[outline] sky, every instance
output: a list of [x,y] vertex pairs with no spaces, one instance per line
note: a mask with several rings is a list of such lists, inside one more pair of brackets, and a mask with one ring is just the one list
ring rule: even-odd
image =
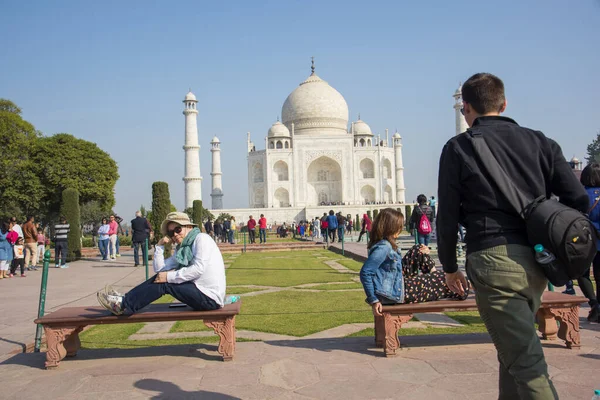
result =
[[247,182],[246,132],[250,132],[258,150],[264,148],[264,137],[281,112],[286,97],[310,74],[310,57],[314,55],[317,74],[346,97],[352,122],[360,115],[376,134],[397,130],[402,134],[407,200],[413,200],[420,193],[436,195],[438,162],[443,144],[455,134],[454,93],[460,82],[477,72],[492,72],[504,80],[508,105],[506,114],[522,125],[542,131],[561,145],[566,158],[585,158],[586,148],[600,131],[600,0],[461,1],[432,0],[425,2],[383,1],[239,1],[217,2],[115,1],[93,2],[69,1],[0,1],[0,31],[3,47],[0,58],[0,97],[10,99],[23,109],[23,116],[46,135],[64,132],[96,143],[118,163],[120,177],[115,188],[116,212],[128,219],[142,205],[150,209],[152,181],[168,182],[173,203],[180,211],[184,206],[184,121],[182,100],[190,87],[197,97],[203,201],[210,207],[210,141],[215,134],[221,139],[224,201],[224,208],[248,207]]

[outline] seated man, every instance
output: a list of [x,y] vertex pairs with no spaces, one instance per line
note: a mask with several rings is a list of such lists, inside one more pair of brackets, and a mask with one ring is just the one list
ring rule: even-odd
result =
[[[107,292],[98,292],[97,297],[100,304],[117,316],[125,312],[134,313],[166,294],[171,295],[178,300],[196,310],[212,310],[223,307],[226,287],[225,271],[222,256],[215,242],[206,233],[201,233],[196,224],[192,224],[187,214],[178,212],[173,212],[168,214],[161,226],[161,232],[164,236],[155,247],[153,265],[156,275],[137,286],[123,296],[111,290]],[[173,256],[164,261],[164,245],[172,241],[176,245]]]

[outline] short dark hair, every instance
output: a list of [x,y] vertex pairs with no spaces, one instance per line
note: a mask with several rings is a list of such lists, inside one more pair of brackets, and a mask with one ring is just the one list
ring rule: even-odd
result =
[[27,219],[26,221],[28,222],[34,219],[34,216],[32,215],[28,216],[27,215]]
[[592,162],[585,167],[582,172],[580,177],[580,181],[584,186],[591,187],[600,187],[600,163]]
[[427,197],[423,194],[419,194],[417,198],[417,203],[419,204],[423,204],[427,203]]
[[470,77],[462,86],[462,99],[465,103],[469,103],[478,114],[485,114],[493,112],[499,112],[504,104],[505,100],[504,85],[501,79],[490,73],[477,73]]

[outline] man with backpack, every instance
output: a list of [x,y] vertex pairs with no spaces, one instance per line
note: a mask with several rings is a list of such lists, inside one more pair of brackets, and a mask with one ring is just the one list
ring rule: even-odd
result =
[[427,198],[424,194],[420,194],[417,198],[418,205],[414,208],[411,215],[410,224],[411,230],[416,228],[418,235],[418,243],[428,246],[430,242],[430,238],[432,231],[432,226],[434,219],[434,213],[432,208],[427,203]]
[[[478,309],[497,350],[499,363],[499,399],[558,399],[557,393],[549,377],[542,347],[533,323],[548,281],[541,266],[536,263],[527,227],[532,223],[530,215],[539,212],[520,213],[510,200],[511,192],[505,183],[510,181],[512,185],[532,199],[542,198],[544,203],[552,205],[551,194],[558,196],[561,203],[581,212],[587,212],[589,198],[566,161],[558,144],[537,131],[521,127],[512,119],[499,115],[507,109],[503,82],[496,76],[481,72],[469,78],[462,87],[463,114],[470,129],[448,141],[442,152],[439,166],[437,232],[439,257],[446,275],[447,284],[451,290],[462,294],[467,288],[466,278],[458,268],[456,256],[457,228],[459,223],[466,228],[467,257],[466,272],[475,289]],[[503,183],[497,179],[502,174],[509,177]],[[480,157],[485,145],[490,154]]]

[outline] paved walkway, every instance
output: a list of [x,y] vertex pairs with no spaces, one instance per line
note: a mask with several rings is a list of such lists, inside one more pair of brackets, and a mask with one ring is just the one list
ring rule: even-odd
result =
[[[187,345],[126,349],[82,350],[76,358],[64,360],[57,371],[42,370],[45,353],[9,354],[34,340],[35,326],[32,322],[36,315],[41,272],[31,272],[28,277],[0,281],[0,382],[2,399],[241,399],[428,399],[497,399],[497,364],[495,352],[487,334],[415,336],[401,338],[403,347],[396,358],[384,358],[381,349],[373,348],[373,339],[368,337],[348,338],[322,338],[323,332],[302,340],[273,337],[261,342],[241,342],[237,344],[235,362],[221,363],[214,344]],[[50,269],[46,311],[62,305],[96,305],[95,292],[109,282],[124,291],[143,280],[145,276],[143,268],[134,268],[131,256],[125,255],[116,262],[83,261],[72,264],[68,270]],[[546,357],[550,366],[550,372],[562,399],[590,399],[594,389],[600,389],[600,326],[581,319],[582,349],[566,350],[562,341],[544,343]],[[164,327],[143,328],[138,334],[153,334],[152,330],[165,331]],[[583,307],[580,317],[587,315],[588,309]]]

